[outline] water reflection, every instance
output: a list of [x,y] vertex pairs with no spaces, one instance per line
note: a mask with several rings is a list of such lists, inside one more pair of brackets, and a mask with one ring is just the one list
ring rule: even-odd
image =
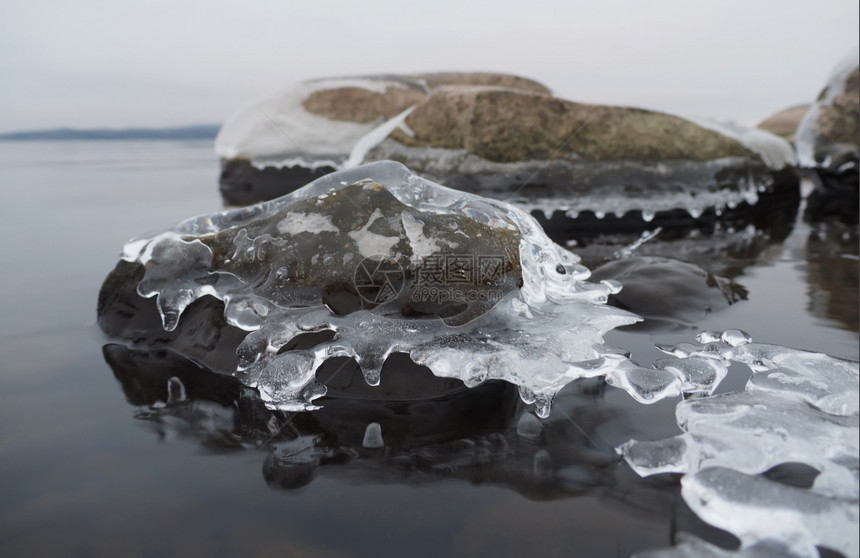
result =
[[[744,284],[748,269],[771,265],[779,261],[795,261],[803,269],[807,284],[807,310],[811,315],[839,324],[839,328],[857,333],[860,329],[859,267],[857,182],[856,175],[839,181],[831,177],[824,179],[813,172],[803,176],[802,186],[807,195],[799,204],[784,204],[773,208],[772,213],[755,215],[748,219],[701,222],[693,226],[664,229],[650,228],[644,233],[637,231],[605,233],[590,229],[554,227],[548,231],[553,240],[569,247],[583,258],[583,263],[594,271],[597,278],[605,278],[639,267],[639,274],[628,274],[628,281],[616,276],[626,286],[615,302],[652,320],[639,328],[658,328],[694,325],[703,308],[715,311],[751,297]],[[630,263],[619,262],[619,253],[632,245],[637,245]],[[708,289],[695,280],[685,281],[685,276],[708,275],[708,286],[720,288]],[[652,257],[661,263],[657,267],[646,265]],[[634,300],[620,301],[621,296]],[[631,290],[643,290],[635,295]],[[648,239],[640,244],[643,235]]]
[[[594,269],[606,262],[617,259],[627,246],[636,245],[635,255],[672,258],[700,266],[710,272],[733,278],[741,274],[743,266],[772,258],[774,250],[788,238],[796,227],[799,206],[797,202],[775,205],[768,214],[758,213],[730,219],[702,219],[672,227],[660,227],[655,223],[643,223],[641,227],[628,230],[619,230],[572,226],[559,222],[547,229],[547,233],[555,242],[567,246],[579,255],[587,267]],[[639,244],[644,235],[650,239]]]
[[[195,440],[216,453],[250,450],[263,452],[262,476],[272,489],[293,490],[306,486],[320,475],[357,483],[369,482],[424,484],[450,478],[506,486],[536,501],[586,494],[597,494],[669,516],[678,486],[664,479],[640,479],[621,463],[614,448],[634,435],[652,440],[676,433],[670,405],[657,409],[606,397],[606,385],[600,380],[578,381],[561,393],[550,419],[541,421],[520,400],[514,387],[504,382],[489,382],[479,387],[424,400],[391,401],[325,397],[322,410],[309,413],[289,413],[267,410],[254,390],[244,387],[231,377],[213,373],[169,350],[136,350],[117,344],[104,345],[103,354],[139,419],[161,438]],[[389,375],[421,373],[403,357]],[[360,374],[356,368],[345,373]]]
[[806,275],[808,287],[808,311],[813,315],[838,322],[841,328],[854,332],[860,331],[858,311],[860,300],[858,288],[860,284],[860,266],[858,266],[858,227],[832,221],[823,223],[810,224],[806,246]]

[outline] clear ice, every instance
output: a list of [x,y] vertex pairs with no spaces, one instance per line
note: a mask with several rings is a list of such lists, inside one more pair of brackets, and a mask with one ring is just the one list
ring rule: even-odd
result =
[[[630,441],[619,448],[628,464],[642,476],[664,473],[682,473],[682,498],[703,521],[736,535],[743,545],[738,553],[721,550],[697,539],[687,539],[674,549],[641,554],[652,558],[680,556],[819,556],[818,546],[835,550],[851,558],[860,555],[858,492],[859,455],[858,363],[775,345],[753,343],[740,330],[700,333],[699,343],[660,348],[681,359],[704,355],[719,355],[719,359],[748,365],[753,373],[744,391],[684,400],[676,408],[676,420],[685,433],[662,441]],[[774,467],[788,463],[802,463],[818,472],[810,489],[785,485],[761,475]]]
[[[523,401],[535,404],[538,416],[547,417],[554,394],[575,379],[600,376],[641,402],[650,403],[671,395],[711,393],[726,372],[725,363],[709,355],[660,363],[653,369],[640,368],[617,350],[602,344],[605,332],[641,320],[636,315],[605,305],[607,298],[622,287],[616,282],[587,283],[590,273],[573,254],[552,242],[529,214],[509,204],[446,188],[415,175],[399,163],[380,162],[328,175],[284,197],[250,207],[192,218],[165,232],[131,240],[124,246],[122,259],[144,265],[146,271],[136,290],[141,297],[155,297],[165,331],[176,328],[186,307],[206,295],[222,300],[227,323],[249,332],[237,350],[239,381],[257,390],[269,408],[288,411],[311,410],[328,389],[316,380],[315,372],[326,359],[346,356],[358,362],[369,385],[379,385],[383,362],[394,352],[402,352],[440,377],[461,379],[469,388],[495,378],[517,385]],[[441,256],[475,263],[430,288],[419,280]],[[298,334],[329,331],[334,337],[309,349],[285,349]]]

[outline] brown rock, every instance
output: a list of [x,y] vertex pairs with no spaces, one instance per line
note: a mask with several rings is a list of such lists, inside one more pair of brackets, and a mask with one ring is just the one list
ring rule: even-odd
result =
[[444,86],[473,86],[498,87],[551,95],[551,90],[536,81],[514,75],[483,72],[441,72],[437,73],[418,74],[414,77],[423,80],[431,90]]
[[308,112],[335,120],[363,123],[373,122],[381,117],[388,119],[396,115],[411,106],[421,101],[426,95],[422,90],[393,86],[386,88],[384,93],[380,93],[363,88],[355,87],[345,87],[319,90],[312,93],[303,101],[302,106]]
[[756,127],[780,136],[792,141],[798,126],[811,105],[808,103],[790,107],[775,113],[759,123]]
[[470,86],[499,87],[547,95],[551,94],[550,90],[538,82],[508,74],[474,72],[468,73],[445,72],[398,76],[369,76],[358,78],[370,81],[379,81],[383,80],[399,82],[403,86],[389,86],[381,93],[360,87],[337,87],[329,89],[321,89],[310,94],[302,103],[303,108],[310,113],[336,120],[363,123],[370,123],[382,118],[389,119],[411,106],[420,102],[434,89],[450,86]]
[[675,116],[640,109],[577,103],[543,95],[498,88],[474,87],[448,87],[435,90],[405,121],[415,135],[410,136],[398,129],[391,137],[406,146],[463,149],[488,161],[505,162],[564,159],[572,161],[587,160],[595,161],[628,160],[648,161],[678,159],[701,161],[727,157],[754,157],[753,153],[736,141],[724,135]]

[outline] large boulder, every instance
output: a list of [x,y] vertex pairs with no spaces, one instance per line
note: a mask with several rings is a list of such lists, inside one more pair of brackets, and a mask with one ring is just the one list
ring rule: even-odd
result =
[[228,203],[247,203],[282,195],[317,175],[371,161],[392,160],[402,162],[424,176],[460,189],[511,201],[548,218],[547,226],[599,220],[597,227],[610,228],[632,223],[637,227],[684,223],[753,209],[761,197],[798,199],[793,150],[788,142],[772,134],[731,123],[696,122],[668,114],[633,108],[576,103],[553,97],[545,87],[524,78],[495,74],[447,74],[355,78],[307,82],[249,105],[227,121],[215,144],[223,162],[221,188]]
[[858,65],[858,50],[854,50],[839,63],[832,73],[827,84],[800,124],[796,134],[796,140],[799,163],[803,166],[817,168],[832,173],[857,172],[858,160],[860,156],[860,131],[858,123],[860,119],[860,65]]

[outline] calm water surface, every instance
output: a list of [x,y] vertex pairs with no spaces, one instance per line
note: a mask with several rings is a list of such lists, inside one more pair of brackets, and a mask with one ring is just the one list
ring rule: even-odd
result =
[[[674,400],[641,407],[623,393],[594,382],[571,386],[561,394],[549,419],[536,427],[508,389],[401,409],[333,402],[315,417],[224,415],[224,409],[241,408],[243,395],[167,355],[157,355],[153,363],[111,343],[96,325],[96,299],[101,282],[116,263],[123,241],[146,231],[165,228],[188,216],[222,209],[217,187],[217,163],[209,142],[0,142],[0,262],[0,526],[0,555],[5,556],[523,556],[626,556],[635,551],[671,545],[675,532],[687,530],[728,546],[732,538],[698,522],[679,499],[677,477],[640,479],[614,457],[612,448],[631,438],[662,438],[678,432],[673,420]],[[659,356],[653,344],[691,341],[699,329],[743,328],[756,339],[858,360],[858,252],[856,227],[806,223],[800,218],[780,239],[751,229],[663,247],[677,256],[729,277],[747,290],[746,301],[679,322],[610,333],[606,342],[630,350],[634,359],[645,366]],[[207,403],[166,414],[150,408],[163,384],[158,368],[183,377],[189,390],[217,392]],[[369,421],[380,422],[387,448],[362,448],[362,437]],[[736,365],[720,390],[741,389],[749,372]],[[660,251],[660,241],[642,250]],[[429,417],[420,424],[406,417]]]

